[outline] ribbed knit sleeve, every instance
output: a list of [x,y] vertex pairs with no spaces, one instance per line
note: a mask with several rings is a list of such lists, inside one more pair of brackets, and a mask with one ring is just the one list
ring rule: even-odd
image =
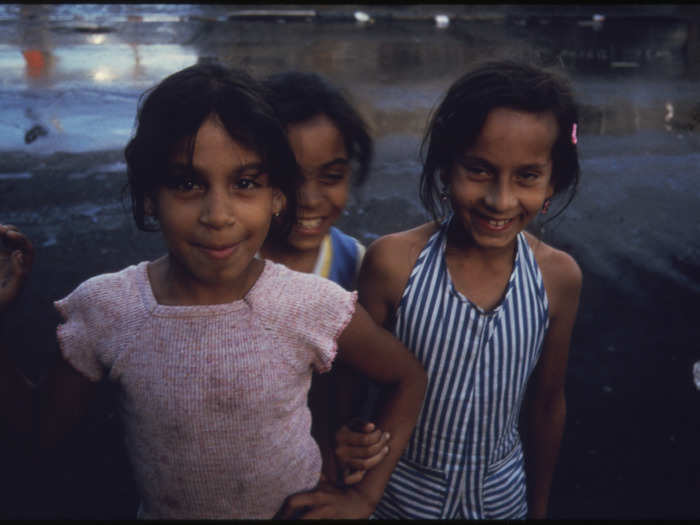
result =
[[115,358],[115,352],[120,350],[119,340],[125,335],[125,327],[129,327],[128,318],[134,314],[134,305],[140,303],[134,301],[134,286],[129,278],[136,268],[132,266],[120,272],[96,276],[82,283],[66,297],[53,303],[65,321],[57,327],[57,338],[62,355],[74,368],[93,381],[100,381]]
[[338,347],[337,341],[340,335],[349,323],[355,311],[357,299],[357,292],[348,292],[335,283],[323,278],[317,278],[316,282],[305,296],[302,302],[308,304],[309,308],[304,310],[305,315],[299,316],[306,328],[301,330],[302,341],[316,349],[316,357],[313,364],[318,372],[325,372],[330,370],[332,363],[336,356]]
[[267,296],[268,310],[271,316],[275,316],[275,322],[294,342],[296,347],[309,349],[312,353],[311,361],[315,369],[322,373],[328,371],[337,353],[337,342],[338,338],[350,321],[355,311],[358,293],[347,291],[334,282],[315,275],[292,271],[281,265],[266,260],[267,265],[273,265],[276,275],[261,293]]

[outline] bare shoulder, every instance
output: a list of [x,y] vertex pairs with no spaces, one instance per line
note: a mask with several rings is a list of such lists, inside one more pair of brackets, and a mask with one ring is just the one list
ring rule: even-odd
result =
[[573,301],[577,304],[582,284],[582,272],[576,260],[569,254],[553,247],[525,231],[529,245],[532,249],[537,263],[540,268],[548,297],[552,306]]
[[415,262],[430,236],[438,227],[435,223],[430,222],[409,230],[390,234],[381,237],[370,244],[365,255],[360,272],[358,289],[360,302],[380,325],[389,321],[399,302]]
[[430,222],[412,229],[383,236],[371,243],[367,250],[365,258],[376,270],[394,272],[399,271],[406,266],[410,272],[416,259],[432,233],[437,229],[437,224]]

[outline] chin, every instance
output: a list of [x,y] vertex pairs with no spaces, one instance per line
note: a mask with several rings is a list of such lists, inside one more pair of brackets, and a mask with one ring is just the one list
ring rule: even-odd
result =
[[311,237],[303,238],[296,237],[292,239],[288,239],[288,243],[290,247],[296,250],[301,251],[308,251],[318,249],[321,245],[325,234],[320,234],[320,235]]

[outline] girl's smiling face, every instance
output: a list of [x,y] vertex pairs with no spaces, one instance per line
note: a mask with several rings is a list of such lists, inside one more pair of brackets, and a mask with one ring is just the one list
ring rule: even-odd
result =
[[511,246],[517,234],[525,228],[541,210],[545,200],[553,195],[551,151],[558,132],[555,116],[550,112],[539,114],[505,108],[496,108],[489,113],[475,142],[456,158],[447,180],[452,207],[463,227],[478,246],[485,248],[502,248]]
[[146,204],[155,212],[169,250],[169,273],[176,278],[176,286],[190,288],[195,296],[199,290],[207,290],[208,302],[228,302],[243,297],[257,277],[254,258],[267,234],[273,214],[281,211],[284,204],[284,197],[278,189],[271,187],[258,154],[232,139],[216,116],[210,116],[204,121],[195,138],[191,166],[184,147],[172,159],[166,182],[157,189],[154,201]]
[[345,208],[348,199],[351,175],[351,168],[342,134],[330,119],[322,114],[300,123],[290,125],[288,129],[289,141],[299,166],[302,177],[298,199],[297,222],[293,227],[287,241],[290,246],[298,251],[318,250],[324,237]]

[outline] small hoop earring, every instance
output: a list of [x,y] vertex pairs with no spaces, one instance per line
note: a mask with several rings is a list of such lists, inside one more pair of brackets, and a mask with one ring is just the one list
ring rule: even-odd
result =
[[545,215],[548,211],[551,203],[551,199],[549,198],[545,199],[545,200],[543,204],[541,213]]
[[277,211],[273,213],[273,216],[277,218],[280,217],[280,213],[281,212]]

